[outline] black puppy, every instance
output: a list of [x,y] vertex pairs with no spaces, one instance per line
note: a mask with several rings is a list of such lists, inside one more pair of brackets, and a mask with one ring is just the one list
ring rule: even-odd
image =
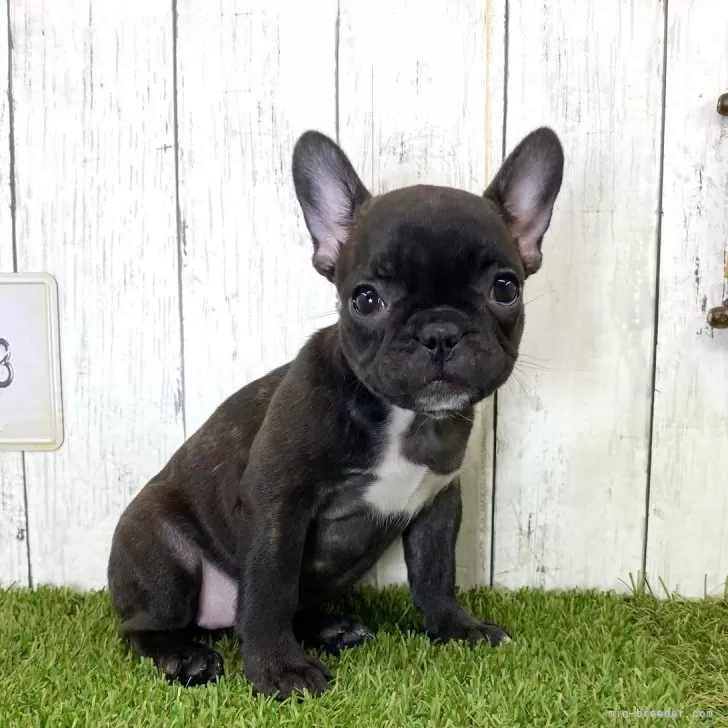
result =
[[511,154],[483,196],[443,187],[413,186],[372,197],[337,144],[317,132],[306,132],[296,144],[292,160],[295,187],[314,246],[313,267],[336,285],[341,306],[339,322],[314,334],[292,362],[245,386],[223,403],[126,508],[113,537],[108,573],[112,601],[122,620],[122,632],[139,655],[151,657],[167,677],[191,686],[213,680],[223,673],[222,657],[196,640],[194,629],[232,628],[241,644],[245,673],[259,691],[284,697],[295,691],[323,692],[331,676],[323,665],[302,649],[301,642],[333,652],[372,637],[368,629],[348,618],[327,615],[320,607],[354,585],[398,536],[402,536],[411,592],[427,631],[435,638],[500,643],[510,639],[498,625],[479,621],[465,611],[455,599],[455,545],[462,513],[458,477],[471,427],[474,405],[505,383],[515,364],[524,323],[523,282],[541,266],[541,245],[562,180],[563,151],[555,133],[543,127],[529,134]]

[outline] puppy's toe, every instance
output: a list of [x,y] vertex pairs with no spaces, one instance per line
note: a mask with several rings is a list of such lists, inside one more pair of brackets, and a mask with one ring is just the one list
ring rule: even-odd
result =
[[304,691],[312,695],[318,695],[326,690],[333,675],[316,658],[301,651],[294,651],[287,654],[279,655],[272,659],[270,655],[250,655],[244,662],[245,673],[252,683],[257,692],[267,696],[274,695],[280,700],[295,696],[300,698]]
[[510,635],[498,625],[492,622],[484,622],[462,612],[444,624],[437,633],[430,633],[431,638],[439,642],[464,641],[474,646],[485,641],[494,647],[508,643],[512,641]]
[[303,695],[304,691],[313,696],[319,695],[325,691],[332,676],[328,671],[320,669],[317,665],[313,664],[299,667],[281,675],[278,684],[279,698],[282,699],[292,696],[298,697],[300,699]]
[[479,631],[489,642],[491,646],[495,647],[512,642],[512,639],[508,633],[495,623],[491,622],[483,622],[479,627]]
[[327,621],[323,623],[317,636],[318,646],[325,651],[331,654],[338,654],[341,650],[357,646],[374,637],[373,632],[357,621],[349,617],[330,615]]
[[187,648],[178,654],[158,658],[158,665],[165,675],[169,682],[178,682],[187,687],[203,685],[209,682],[215,682],[224,675],[224,660],[216,651],[206,647],[200,646]]

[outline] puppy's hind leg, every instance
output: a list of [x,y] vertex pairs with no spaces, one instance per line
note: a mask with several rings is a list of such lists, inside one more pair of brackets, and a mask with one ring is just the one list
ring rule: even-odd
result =
[[200,590],[201,566],[198,559],[179,559],[180,554],[160,534],[160,529],[147,529],[125,534],[124,524],[120,526],[113,540],[109,568],[109,589],[113,605],[122,619],[121,632],[137,655],[150,658],[170,682],[178,682],[186,686],[200,685],[216,680],[224,674],[223,659],[218,653],[198,640],[195,625]]

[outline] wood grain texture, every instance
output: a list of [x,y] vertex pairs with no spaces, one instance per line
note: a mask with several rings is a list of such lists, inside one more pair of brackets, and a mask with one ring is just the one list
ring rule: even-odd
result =
[[[298,136],[309,127],[335,135],[335,77],[336,0],[307,4],[277,0],[265,3],[254,0],[180,0],[178,28],[178,98],[180,158],[179,184],[182,227],[184,357],[188,432],[195,430],[228,395],[250,381],[294,357],[313,331],[335,321],[335,289],[311,266],[312,244],[296,199],[290,171],[293,146]],[[200,38],[215,39],[201,44]]]
[[[728,122],[714,111],[718,95],[728,89],[728,7],[692,0],[670,3],[666,37],[663,0],[510,2],[507,106],[504,110],[505,0],[444,0],[440,3],[333,0],[299,4],[290,0],[177,0],[177,69],[170,0],[8,0],[11,22],[19,270],[51,273],[59,280],[65,443],[58,452],[26,454],[0,455],[0,585],[48,582],[83,587],[103,586],[110,536],[123,507],[184,439],[235,389],[294,356],[312,331],[335,320],[335,290],[310,267],[311,245],[293,190],[289,161],[297,135],[311,127],[336,136],[373,192],[424,181],[481,192],[501,162],[505,111],[507,149],[541,122],[554,126],[566,148],[566,176],[545,246],[545,268],[526,285],[527,321],[521,364],[499,396],[495,462],[492,401],[483,404],[469,447],[464,476],[464,519],[458,549],[458,583],[517,586],[616,588],[641,568],[647,515],[647,576],[689,596],[723,592],[728,569],[728,333],[707,328],[705,311],[728,295],[722,268],[728,261]],[[0,6],[0,271],[13,270],[7,5]],[[383,558],[367,581],[382,586],[407,579],[399,542]],[[664,43],[667,47],[663,216],[658,227]],[[180,237],[177,241],[174,102],[177,79]],[[647,497],[655,322],[657,337],[651,479]],[[659,314],[655,321],[658,235],[661,231]],[[490,549],[492,508],[495,514],[495,552]]]
[[[0,458],[0,587],[15,584],[27,587],[29,580],[23,462],[21,453],[1,453]],[[11,195],[10,131],[10,106],[8,82],[8,45],[7,4],[3,2],[0,6],[0,272],[12,272],[14,268],[13,253]],[[3,312],[0,310],[0,338],[3,334]],[[2,390],[0,390],[0,409],[2,406]]]
[[[410,0],[403,2],[341,0],[339,72],[340,142],[371,191],[375,193],[418,182],[450,185],[481,193],[501,161],[503,112],[504,47],[504,3],[496,0],[484,3],[468,0],[452,0],[428,5]],[[482,410],[464,476],[464,518],[458,550],[458,579],[462,585],[489,581],[493,403],[487,402]],[[376,581],[380,586],[407,580],[400,540],[379,561]]]
[[14,42],[13,78],[16,130],[17,240],[20,270],[53,273],[59,285],[65,442],[59,452],[26,454],[31,566],[34,581],[98,588],[105,583],[109,541],[122,508],[167,459],[183,437],[179,395],[180,346],[175,215],[172,32],[171,2],[132,0],[119,4],[108,0],[11,0],[11,20]]
[[727,3],[669,2],[666,92],[664,174],[652,472],[650,492],[646,570],[654,589],[661,578],[668,590],[677,590],[684,595],[723,594],[728,576],[728,342],[728,331],[709,328],[705,311],[728,297],[728,283],[723,273],[728,253],[728,120],[715,112],[718,96],[728,90],[728,7]]
[[[25,504],[24,497],[24,477],[21,453],[2,453],[0,457],[0,588],[12,585],[29,586],[29,574]],[[0,330],[3,323],[0,319]],[[2,398],[0,393],[0,404]]]
[[662,3],[657,0],[609,3],[592,0],[567,0],[557,3],[526,0],[510,4],[507,145],[510,150],[526,132],[543,123],[553,126],[565,144],[566,162],[564,184],[544,246],[544,268],[526,284],[527,318],[522,361],[510,386],[499,398],[496,459],[494,584],[515,588],[520,586],[617,588],[642,566],[651,395],[662,86],[663,22]]
[[14,268],[13,253],[12,224],[11,160],[10,151],[10,118],[11,112],[9,94],[9,70],[7,9],[7,2],[1,2],[0,7],[0,272],[12,272]]

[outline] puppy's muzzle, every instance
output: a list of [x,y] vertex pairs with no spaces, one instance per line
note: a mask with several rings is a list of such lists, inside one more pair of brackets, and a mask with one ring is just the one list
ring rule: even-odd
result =
[[435,360],[440,361],[444,361],[451,355],[452,351],[462,338],[464,333],[462,328],[457,323],[450,321],[433,321],[425,324],[416,331],[415,338],[428,350]]

